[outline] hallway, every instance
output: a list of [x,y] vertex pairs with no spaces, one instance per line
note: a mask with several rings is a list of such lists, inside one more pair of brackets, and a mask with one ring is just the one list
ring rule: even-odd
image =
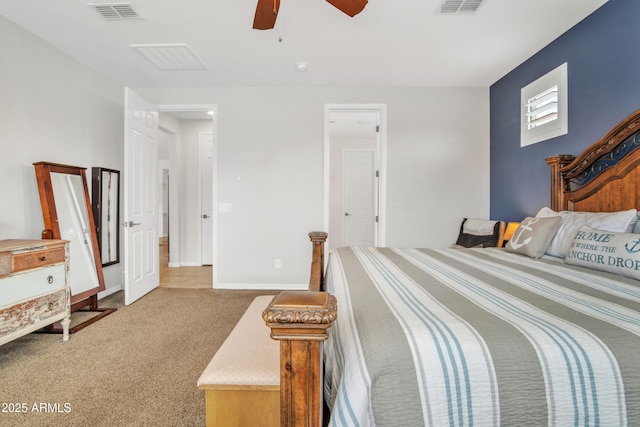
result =
[[192,289],[205,288],[209,289],[212,288],[212,266],[190,267],[168,267],[168,242],[166,238],[160,238],[160,283],[159,287],[168,288],[187,288]]

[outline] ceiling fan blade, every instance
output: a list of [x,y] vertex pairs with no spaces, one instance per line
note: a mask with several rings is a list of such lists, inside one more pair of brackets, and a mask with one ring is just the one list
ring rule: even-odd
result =
[[280,5],[280,0],[258,0],[254,18],[253,29],[264,30],[274,28]]
[[361,12],[364,8],[368,2],[367,0],[326,0],[331,4],[346,14],[352,17]]

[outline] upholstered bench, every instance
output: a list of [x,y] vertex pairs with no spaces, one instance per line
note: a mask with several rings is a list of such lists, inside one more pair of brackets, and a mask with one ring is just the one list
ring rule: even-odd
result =
[[280,343],[270,338],[270,331],[262,318],[262,313],[272,300],[273,295],[256,297],[236,326],[217,352],[200,377],[197,383],[199,388],[206,391],[206,426],[280,426]]

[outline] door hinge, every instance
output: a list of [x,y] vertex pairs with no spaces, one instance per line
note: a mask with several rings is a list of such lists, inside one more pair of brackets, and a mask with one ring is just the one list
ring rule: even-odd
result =
[[379,171],[378,169],[375,173],[375,177],[378,178],[379,178]]
[[375,217],[375,222],[378,223],[379,221],[379,217],[377,214]]
[[380,131],[380,125],[376,125],[376,132],[379,133]]

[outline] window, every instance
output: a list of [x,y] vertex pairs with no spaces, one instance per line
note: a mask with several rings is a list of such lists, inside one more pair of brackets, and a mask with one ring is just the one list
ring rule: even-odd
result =
[[567,63],[565,63],[521,89],[521,103],[522,107],[521,124],[521,143],[522,147],[563,135],[568,133],[567,94]]

